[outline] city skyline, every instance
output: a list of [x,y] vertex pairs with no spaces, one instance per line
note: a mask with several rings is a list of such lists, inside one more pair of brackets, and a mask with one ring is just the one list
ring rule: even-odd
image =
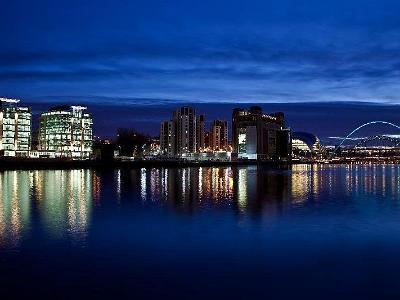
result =
[[[249,160],[261,162],[330,162],[339,159],[356,162],[368,162],[372,160],[398,161],[400,144],[400,134],[381,133],[370,135],[359,135],[366,127],[371,132],[384,125],[387,130],[399,131],[400,125],[384,120],[369,120],[341,136],[329,137],[333,143],[326,143],[312,132],[298,130],[287,125],[284,111],[265,112],[261,106],[251,106],[247,108],[233,108],[230,122],[220,118],[208,120],[207,115],[190,106],[182,106],[173,110],[169,118],[159,122],[159,135],[153,137],[131,129],[120,127],[114,137],[107,140],[93,134],[93,118],[91,113],[86,111],[88,107],[77,105],[64,105],[54,106],[41,113],[38,122],[33,121],[31,107],[20,106],[20,99],[2,97],[0,101],[0,156],[32,159],[67,158],[74,160],[111,161],[118,162],[138,160],[165,162],[170,161],[205,162],[220,161],[237,163]],[[324,120],[331,126],[332,122]]]
[[[267,111],[284,111],[287,126],[294,130],[314,133],[325,143],[333,142],[332,137],[344,137],[349,131],[366,122],[379,119],[398,124],[398,117],[400,113],[400,105],[383,105],[372,103],[364,103],[353,102],[349,103],[266,103],[257,104]],[[131,105],[89,104],[90,110],[97,122],[93,123],[94,134],[102,138],[114,138],[119,128],[130,128],[152,136],[159,135],[161,121],[169,119],[172,111],[182,106],[188,106],[195,107],[199,112],[204,113],[209,121],[218,119],[227,120],[230,127],[232,109],[239,107],[249,107],[254,104],[210,103],[206,104],[196,103],[176,103],[166,102],[162,105],[150,104],[137,106]],[[33,130],[41,113],[52,107],[60,105],[86,105],[84,101],[75,101],[66,99],[53,103],[33,103],[22,99],[24,105],[32,108],[33,123]],[[377,126],[372,128],[368,127],[364,131],[360,132],[361,136],[377,134],[398,134],[398,130],[385,126]],[[110,119],[110,112],[114,117]],[[325,122],[328,118],[332,122]]]

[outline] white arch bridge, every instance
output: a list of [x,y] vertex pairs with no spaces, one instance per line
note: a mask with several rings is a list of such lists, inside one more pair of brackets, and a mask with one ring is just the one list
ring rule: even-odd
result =
[[339,144],[333,152],[331,156],[334,156],[337,150],[342,146],[345,141],[349,139],[352,135],[361,129],[368,126],[376,124],[381,124],[388,125],[392,127],[396,128],[400,130],[400,126],[390,122],[378,120],[379,121],[371,121],[363,124],[359,126],[348,134],[347,136],[343,138]]

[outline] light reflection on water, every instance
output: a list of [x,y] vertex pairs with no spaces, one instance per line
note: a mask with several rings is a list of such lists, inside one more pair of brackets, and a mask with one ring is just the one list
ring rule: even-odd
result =
[[208,299],[212,294],[216,298],[245,299],[249,298],[310,299],[339,299],[345,295],[352,299],[400,299],[398,272],[400,265],[398,255],[400,251],[399,166],[351,165],[295,165],[289,170],[253,166],[241,167],[157,168],[107,170],[75,170],[11,171],[0,173],[0,294],[6,299],[27,298],[34,294],[47,295],[51,300],[56,295],[65,295],[66,299],[88,296],[88,298],[158,298],[185,299],[189,298]]
[[29,236],[33,226],[37,226],[47,234],[50,239],[69,239],[83,245],[90,231],[93,211],[100,208],[104,202],[118,207],[123,202],[135,203],[143,208],[149,205],[164,206],[172,208],[178,212],[196,213],[203,210],[224,209],[239,215],[263,216],[294,211],[300,207],[308,207],[312,210],[318,203],[332,201],[332,205],[343,206],[340,201],[354,202],[358,199],[368,198],[397,201],[400,191],[399,174],[400,166],[392,165],[372,166],[358,165],[295,165],[289,170],[270,169],[256,166],[238,167],[162,168],[106,171],[71,170],[6,171],[0,174],[0,247],[18,247],[22,239]]
[[43,170],[39,171],[7,171],[0,174],[0,245],[12,247],[18,246],[20,240],[23,235],[28,235],[31,228],[32,214],[37,213],[40,218],[40,223],[44,230],[53,238],[57,239],[63,238],[66,234],[77,240],[84,240],[89,225],[93,201],[99,196],[99,179],[88,170],[76,170],[64,171]]

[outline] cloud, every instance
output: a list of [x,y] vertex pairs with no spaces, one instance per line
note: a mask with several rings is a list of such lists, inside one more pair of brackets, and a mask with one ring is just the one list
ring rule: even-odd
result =
[[[79,95],[110,96],[142,99],[163,98],[170,99],[219,100],[264,101],[268,99],[275,101],[329,101],[344,100],[397,101],[400,60],[400,23],[395,12],[396,2],[389,1],[383,6],[376,1],[350,2],[325,2],[311,1],[306,5],[299,5],[292,1],[256,1],[247,5],[234,1],[230,5],[212,4],[208,7],[196,1],[190,5],[175,2],[152,9],[151,5],[139,2],[133,7],[130,3],[125,7],[104,3],[97,8],[75,5],[71,6],[61,0],[59,8],[48,5],[41,8],[45,17],[41,19],[33,13],[24,15],[31,28],[17,26],[3,36],[11,42],[6,42],[0,51],[0,80],[4,93],[37,96],[49,94],[68,95],[73,91]],[[60,15],[61,10],[65,10],[65,15]]]

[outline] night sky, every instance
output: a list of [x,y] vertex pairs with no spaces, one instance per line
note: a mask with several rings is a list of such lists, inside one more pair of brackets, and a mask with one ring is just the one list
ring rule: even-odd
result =
[[207,114],[208,119],[220,117],[230,120],[231,109],[236,106],[246,107],[251,103],[261,103],[266,111],[282,111],[286,113],[288,125],[293,129],[313,132],[325,138],[331,135],[342,135],[356,125],[368,120],[377,119],[400,123],[400,85],[400,1],[339,0],[277,1],[194,1],[107,1],[103,0],[13,1],[1,0],[0,17],[0,96],[20,98],[38,113],[53,105],[63,103],[77,103],[87,105],[95,118],[95,134],[111,137],[119,126],[130,127],[156,135],[162,118],[169,118],[172,110],[182,104],[191,104]]

